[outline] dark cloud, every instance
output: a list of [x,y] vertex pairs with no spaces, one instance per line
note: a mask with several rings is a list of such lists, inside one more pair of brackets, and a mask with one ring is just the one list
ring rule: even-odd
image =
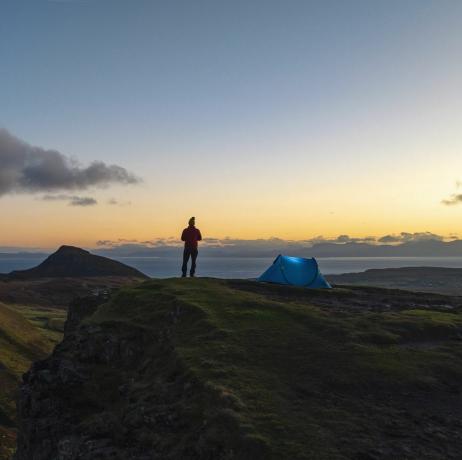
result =
[[96,205],[97,201],[93,198],[89,197],[73,197],[69,204],[72,206],[89,206]]
[[47,201],[67,201],[70,206],[81,206],[83,207],[96,205],[98,201],[91,197],[84,197],[72,195],[65,195],[59,194],[61,195],[46,195],[42,197],[42,200]]
[[0,196],[11,193],[27,193],[46,192],[62,190],[82,190],[92,187],[103,187],[113,184],[139,184],[140,179],[119,165],[108,165],[103,162],[95,161],[86,167],[82,167],[77,161],[70,158],[55,150],[46,150],[40,147],[32,146],[10,134],[7,130],[0,128]]
[[459,204],[462,204],[462,194],[453,194],[452,196],[446,199],[442,200],[442,202],[444,205],[451,206]]

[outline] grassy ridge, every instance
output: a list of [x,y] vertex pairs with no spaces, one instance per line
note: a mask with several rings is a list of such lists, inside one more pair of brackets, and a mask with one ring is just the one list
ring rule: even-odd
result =
[[[395,292],[377,289],[341,289],[319,292],[287,287],[265,286],[250,282],[200,279],[188,280],[147,281],[137,288],[125,289],[87,321],[124,330],[124,325],[153,333],[170,317],[178,318],[171,332],[177,358],[182,369],[202,384],[201,407],[189,408],[189,416],[199,422],[206,412],[212,427],[202,434],[202,441],[209,445],[226,445],[228,449],[241,450],[237,458],[345,459],[350,458],[456,458],[462,408],[459,399],[462,377],[462,356],[460,299]],[[159,379],[163,369],[157,368],[151,377]],[[177,435],[169,441],[173,445],[180,440]]]

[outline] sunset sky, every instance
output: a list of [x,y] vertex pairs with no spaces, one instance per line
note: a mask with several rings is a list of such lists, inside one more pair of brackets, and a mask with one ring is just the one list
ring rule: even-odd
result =
[[205,237],[308,239],[316,236],[333,237],[342,234],[359,237],[407,232],[431,232],[446,236],[462,233],[462,87],[462,2],[455,0],[241,1],[71,0],[0,0],[0,246],[50,248],[65,243],[94,248],[97,240],[147,240],[178,235],[193,214]]

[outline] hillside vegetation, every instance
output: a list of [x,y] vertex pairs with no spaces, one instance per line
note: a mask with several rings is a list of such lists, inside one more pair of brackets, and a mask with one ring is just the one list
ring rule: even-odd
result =
[[37,329],[25,319],[22,315],[5,305],[0,303],[0,458],[8,458],[15,444],[15,432],[16,410],[15,402],[21,375],[28,369],[32,361],[44,358],[51,350],[52,342],[43,337]]
[[115,458],[152,459],[433,459],[461,458],[462,320],[461,298],[369,288],[340,288],[330,291],[315,291],[243,281],[200,279],[151,280],[137,287],[123,289],[73,331],[66,332],[65,339],[49,359],[36,364],[25,378],[20,408],[20,431],[18,460],[29,459],[33,449],[37,460],[53,458],[65,448],[69,459]]
[[115,290],[122,286],[139,283],[140,278],[118,277],[109,277],[67,278],[47,278],[28,280],[0,280],[0,301],[9,305],[17,305],[21,306],[26,305],[32,307],[66,310],[68,306],[75,298],[82,297],[92,294],[94,295]]

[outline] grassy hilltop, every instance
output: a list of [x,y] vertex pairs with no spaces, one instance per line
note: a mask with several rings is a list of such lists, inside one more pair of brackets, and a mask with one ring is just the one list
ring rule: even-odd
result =
[[[116,458],[151,458],[232,459],[433,459],[459,458],[462,441],[460,437],[462,406],[460,395],[462,387],[462,298],[370,288],[338,288],[331,291],[311,291],[290,287],[264,285],[249,281],[231,281],[207,279],[154,280],[120,291],[110,302],[102,306],[59,346],[50,359],[33,370],[26,381],[28,389],[42,398],[57,398],[60,411],[32,414],[25,410],[21,417],[54,420],[52,435],[58,444],[59,439],[73,439],[72,450],[92,459],[88,446],[104,440],[98,452],[113,452]],[[61,361],[71,362],[80,384],[59,390],[62,377],[57,370]],[[25,425],[20,443],[40,449],[40,437],[32,438]],[[41,375],[54,379],[47,394]],[[26,459],[29,451],[23,446],[17,459]]]

